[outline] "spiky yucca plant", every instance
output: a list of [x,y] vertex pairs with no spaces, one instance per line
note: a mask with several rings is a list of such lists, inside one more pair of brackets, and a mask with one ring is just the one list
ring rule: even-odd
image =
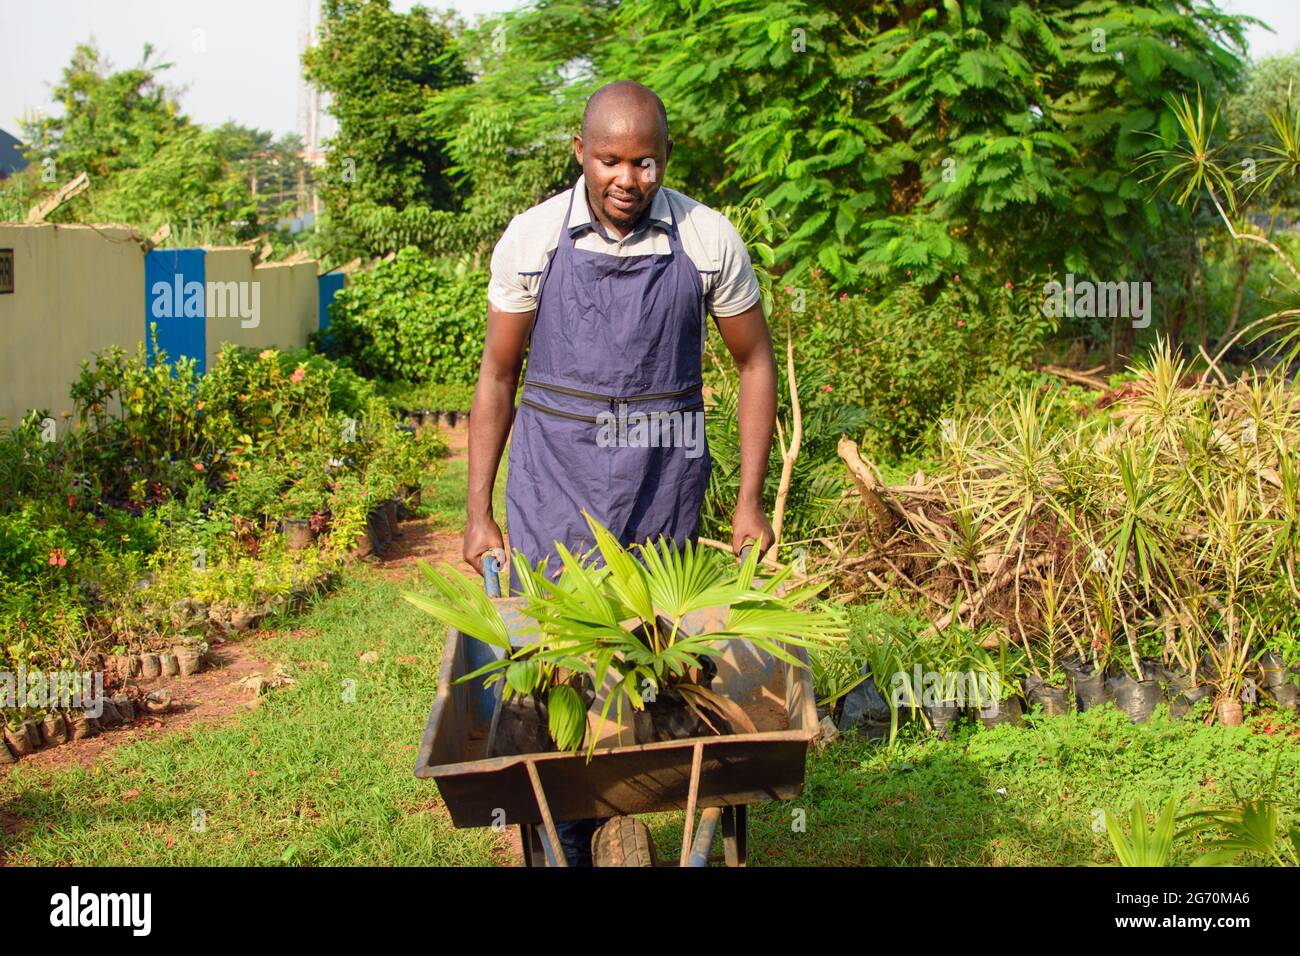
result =
[[[804,666],[791,648],[820,646],[843,639],[848,629],[841,609],[804,610],[825,585],[783,589],[791,572],[788,566],[766,580],[756,580],[757,548],[736,568],[725,566],[689,544],[680,549],[667,540],[627,547],[593,517],[585,515],[597,546],[581,559],[557,543],[562,570],[554,582],[546,573],[545,562],[534,567],[517,551],[513,554],[525,601],[523,613],[535,621],[536,642],[515,649],[495,604],[474,584],[446,565],[442,576],[422,564],[426,576],[435,587],[435,595],[406,593],[403,597],[443,622],[505,651],[506,656],[462,678],[503,679],[513,693],[546,694],[559,700],[566,728],[582,698],[558,690],[574,672],[589,674],[597,688],[613,677],[600,714],[602,727],[613,708],[621,726],[625,705],[639,711],[670,687],[711,727],[710,714],[749,730],[753,726],[739,706],[696,682],[705,658],[721,655],[724,641],[743,639],[787,664]],[[718,607],[729,608],[722,628],[692,633],[683,625],[691,612]],[[586,719],[561,740],[552,717],[552,735],[560,749],[578,750]],[[599,735],[592,735],[589,756]]]

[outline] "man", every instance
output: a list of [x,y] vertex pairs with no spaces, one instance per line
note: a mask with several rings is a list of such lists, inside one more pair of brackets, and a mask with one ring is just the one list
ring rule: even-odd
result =
[[[514,217],[493,253],[484,356],[470,418],[468,496],[463,558],[481,574],[484,554],[505,549],[502,533],[492,514],[492,491],[502,451],[511,431],[518,376],[527,350],[529,365],[512,439],[506,491],[506,515],[511,548],[556,572],[555,540],[579,555],[595,545],[582,513],[585,508],[625,544],[667,537],[680,546],[695,539],[712,463],[703,436],[702,353],[708,310],[739,370],[740,483],[730,544],[737,555],[747,541],[765,550],[775,537],[762,505],[762,490],[774,426],[776,374],[771,342],[748,252],[736,229],[719,213],[661,185],[672,149],[663,102],[647,86],[622,80],[602,87],[589,99],[573,151],[584,172],[573,188]],[[560,827],[570,862],[589,862],[592,820]],[[657,429],[638,428],[636,413],[655,422]],[[511,592],[518,592],[518,576],[511,566]]]

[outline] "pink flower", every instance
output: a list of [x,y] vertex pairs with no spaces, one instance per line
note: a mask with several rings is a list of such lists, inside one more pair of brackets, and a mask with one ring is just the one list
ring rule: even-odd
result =
[[818,267],[812,270],[813,277],[819,277],[822,273],[822,269]]
[[841,294],[840,299],[842,301],[847,300],[848,296],[849,297],[847,292],[845,292]]
[[1010,289],[1014,288],[1013,283],[1008,279],[1004,284],[1004,289]]
[[829,384],[824,384],[821,390],[824,393],[828,393],[832,391],[832,386]]
[[50,566],[66,566],[67,562],[63,549],[51,549],[49,553],[48,562]]
[[292,382],[299,383],[303,381],[306,375],[306,370],[305,366],[299,366],[292,374],[290,377]]
[[964,328],[965,326],[964,320],[958,318],[955,325],[959,328]]
[[259,359],[263,360],[267,360],[274,357],[276,354],[276,349],[272,348],[268,348],[259,353]]
[[960,275],[958,274],[954,274],[954,281],[959,283],[960,281]]
[[853,351],[853,354],[860,354],[860,348],[858,347],[854,347],[852,351]]
[[786,285],[784,288],[785,293],[789,294],[792,290],[790,286]]

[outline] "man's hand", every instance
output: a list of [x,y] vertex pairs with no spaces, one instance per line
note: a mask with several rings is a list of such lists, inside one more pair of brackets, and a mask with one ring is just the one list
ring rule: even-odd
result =
[[771,524],[761,506],[755,503],[740,502],[737,506],[733,519],[732,550],[738,558],[746,543],[754,543],[762,554],[774,543],[775,536]]
[[467,522],[464,538],[463,557],[481,576],[483,572],[483,557],[486,552],[496,549],[504,553],[504,539],[500,528],[492,517],[486,516]]

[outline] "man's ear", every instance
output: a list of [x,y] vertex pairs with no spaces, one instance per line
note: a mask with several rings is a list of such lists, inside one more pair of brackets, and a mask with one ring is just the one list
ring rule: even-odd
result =
[[573,146],[576,160],[580,166],[583,164],[583,141],[580,134],[575,134],[573,138]]

